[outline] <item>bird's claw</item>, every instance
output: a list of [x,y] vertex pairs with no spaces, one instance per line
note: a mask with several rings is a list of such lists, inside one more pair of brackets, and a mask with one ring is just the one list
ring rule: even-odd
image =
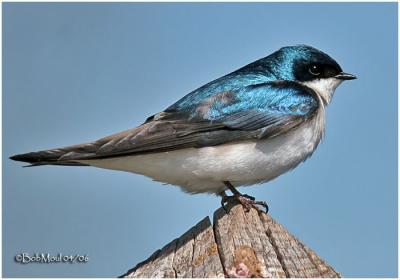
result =
[[227,212],[227,210],[225,206],[225,202],[227,202],[226,199],[227,201],[227,196],[223,196],[221,199],[221,204],[222,208],[226,211],[224,212]]
[[245,212],[249,212],[251,208],[255,208],[257,211],[261,211],[261,209],[257,207],[258,205],[264,207],[265,209],[265,213],[268,213],[269,209],[268,204],[264,201],[256,201],[254,197],[247,195],[234,195],[230,196],[223,196],[221,200],[221,204],[223,209],[226,211],[225,203],[229,203],[230,201],[234,202],[238,202],[244,207],[245,211]]
[[241,195],[253,201],[255,201],[255,197],[245,194]]

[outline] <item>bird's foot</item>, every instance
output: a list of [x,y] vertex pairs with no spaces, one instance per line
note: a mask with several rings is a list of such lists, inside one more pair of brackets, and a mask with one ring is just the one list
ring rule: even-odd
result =
[[225,203],[234,202],[238,202],[244,207],[245,211],[245,212],[249,212],[252,207],[258,211],[262,211],[261,210],[258,206],[265,208],[265,213],[268,213],[269,208],[266,202],[264,201],[256,201],[254,197],[247,195],[239,194],[235,194],[231,196],[226,195],[222,197],[221,202],[222,207],[226,210],[225,205]]

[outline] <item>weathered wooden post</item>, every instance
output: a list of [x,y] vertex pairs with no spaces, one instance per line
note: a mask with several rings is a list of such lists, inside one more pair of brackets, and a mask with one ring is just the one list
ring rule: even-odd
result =
[[158,278],[162,277],[171,278],[183,278],[238,277],[243,278],[247,277],[288,278],[318,278],[322,277],[337,278],[341,275],[322,260],[313,252],[268,215],[257,211],[253,209],[246,213],[241,205],[229,205],[226,211],[221,208],[214,212],[214,226],[212,226],[208,217],[205,218],[180,237],[174,240],[156,252],[146,260],[138,264],[120,277],[133,278]]

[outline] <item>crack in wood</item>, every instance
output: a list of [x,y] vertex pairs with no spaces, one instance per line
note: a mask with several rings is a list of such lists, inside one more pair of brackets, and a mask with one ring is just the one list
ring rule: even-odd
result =
[[138,264],[120,277],[133,278],[151,278],[155,277],[184,278],[258,277],[279,278],[300,277],[307,278],[324,277],[339,278],[340,274],[322,260],[311,250],[292,235],[282,226],[264,213],[260,213],[253,209],[246,213],[241,205],[228,205],[228,212],[221,208],[215,210],[213,226],[208,217],[205,218],[181,236],[154,253],[146,260]]

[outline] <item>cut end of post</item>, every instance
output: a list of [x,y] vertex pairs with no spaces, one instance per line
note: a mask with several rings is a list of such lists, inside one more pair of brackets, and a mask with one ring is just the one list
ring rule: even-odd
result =
[[209,217],[205,218],[181,236],[166,245],[161,249],[157,251],[145,261],[138,264],[120,277],[127,278],[255,278],[339,278],[340,274],[325,262],[281,225],[274,221],[268,214],[252,209],[248,212],[244,211],[243,207],[237,204],[227,205],[227,210],[220,208],[214,212],[214,221],[212,226]]

